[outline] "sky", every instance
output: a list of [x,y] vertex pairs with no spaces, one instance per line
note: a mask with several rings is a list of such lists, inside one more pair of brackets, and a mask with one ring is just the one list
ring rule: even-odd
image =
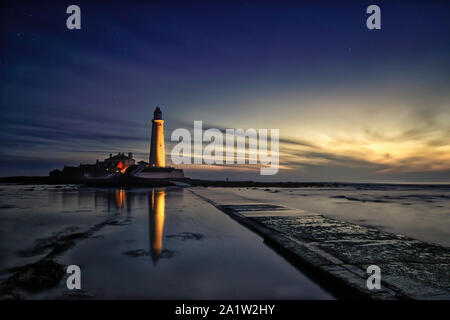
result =
[[[49,170],[105,159],[110,153],[133,152],[136,160],[148,160],[151,122],[155,106],[160,105],[165,121],[166,150],[168,154],[175,143],[170,141],[171,132],[177,128],[192,130],[194,120],[202,120],[205,128],[280,129],[280,170],[276,176],[260,176],[259,166],[182,165],[188,177],[210,179],[298,181],[418,182],[450,182],[450,3],[443,1],[251,1],[186,1],[180,2],[72,1],[2,1],[0,13],[0,176],[27,175],[46,175]],[[81,9],[81,30],[69,30],[66,26],[66,7],[76,3]],[[368,30],[366,8],[373,3],[381,7],[381,30]]]

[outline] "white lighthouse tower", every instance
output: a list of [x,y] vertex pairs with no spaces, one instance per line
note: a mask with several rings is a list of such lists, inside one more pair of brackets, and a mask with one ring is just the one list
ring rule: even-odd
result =
[[162,113],[160,108],[156,107],[152,121],[151,140],[149,160],[149,164],[141,164],[132,174],[134,177],[151,180],[163,180],[168,179],[172,182],[178,179],[184,179],[184,174],[182,169],[177,169],[170,166],[166,167],[165,158],[164,128],[164,121],[162,118]]
[[164,121],[162,118],[162,113],[159,107],[157,107],[154,112],[154,116],[152,122],[151,142],[150,151],[149,163],[151,167],[160,168],[165,168],[165,156],[164,133]]

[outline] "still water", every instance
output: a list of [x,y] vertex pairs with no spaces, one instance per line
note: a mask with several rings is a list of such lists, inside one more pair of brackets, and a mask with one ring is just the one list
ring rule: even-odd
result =
[[231,196],[234,200],[241,199],[246,202],[254,201],[271,203],[321,214],[330,218],[375,228],[392,233],[404,235],[427,242],[436,243],[445,246],[450,246],[450,185],[389,185],[359,184],[342,186],[337,188],[319,188],[315,187],[305,188],[215,188],[214,192],[216,196]]
[[[262,239],[186,189],[177,188],[151,189],[111,189],[83,188],[75,186],[46,186],[2,185],[0,192],[0,271],[16,266],[32,263],[46,255],[53,244],[63,241],[65,236],[80,233],[87,234],[87,237],[75,240],[75,245],[66,250],[58,257],[57,262],[65,266],[73,264],[80,265],[82,272],[82,290],[74,291],[66,289],[65,278],[55,288],[26,296],[31,299],[63,298],[126,299],[334,299],[331,295],[286,261],[265,244]],[[5,277],[4,271],[0,277]]]

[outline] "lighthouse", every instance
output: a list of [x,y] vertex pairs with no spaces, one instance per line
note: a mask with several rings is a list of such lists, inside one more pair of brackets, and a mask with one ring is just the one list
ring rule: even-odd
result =
[[132,175],[135,177],[140,178],[139,182],[145,182],[145,180],[161,180],[170,179],[171,184],[178,179],[185,179],[184,176],[183,170],[168,166],[166,168],[165,159],[164,127],[161,109],[157,106],[154,112],[154,115],[152,121],[152,127],[151,134],[149,164],[140,161],[137,169],[133,171]]
[[159,107],[157,107],[154,112],[154,116],[152,122],[151,140],[150,153],[149,163],[151,167],[161,168],[165,168],[165,157],[164,134],[164,121],[162,118],[162,113]]

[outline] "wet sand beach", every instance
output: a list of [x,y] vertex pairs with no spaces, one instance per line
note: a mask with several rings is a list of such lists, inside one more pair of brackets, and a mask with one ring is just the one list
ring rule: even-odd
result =
[[[264,243],[261,237],[240,225],[209,204],[201,200],[186,189],[176,188],[119,190],[87,188],[70,185],[59,186],[29,185],[3,185],[1,192],[2,209],[1,218],[0,264],[3,298],[48,299],[275,299],[333,299],[332,295],[293,266]],[[66,288],[65,267],[72,264],[80,265],[82,272],[82,290],[71,291]],[[40,277],[44,280],[38,284],[32,281],[31,277]],[[47,268],[55,275],[48,277]]]

